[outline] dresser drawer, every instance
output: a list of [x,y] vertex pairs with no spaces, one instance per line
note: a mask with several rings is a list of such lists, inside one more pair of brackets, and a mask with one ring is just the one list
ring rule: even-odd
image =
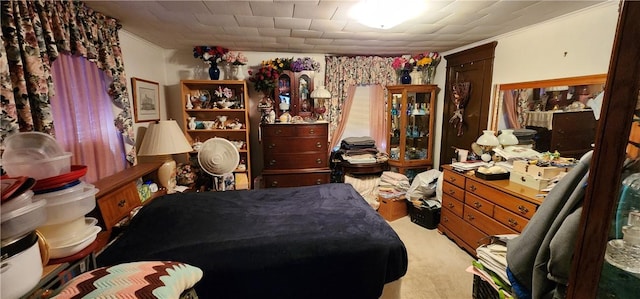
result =
[[308,173],[300,173],[278,174],[273,174],[263,173],[262,175],[264,182],[264,187],[267,188],[288,187],[305,186],[324,184],[330,183],[330,170]]
[[450,210],[451,212],[459,217],[463,217],[463,206],[464,206],[463,202],[459,201],[453,197],[443,194],[442,202],[442,206],[446,209]]
[[263,125],[262,130],[262,134],[265,138],[268,137],[285,137],[296,136],[296,128],[295,126],[285,125]]
[[521,232],[528,223],[528,219],[517,215],[512,212],[500,207],[496,207],[494,213],[494,219],[495,219],[508,227],[517,231],[517,232]]
[[465,206],[464,213],[464,220],[485,233],[489,235],[504,234],[510,234],[519,233],[515,230],[507,227],[501,223],[468,206]]
[[315,168],[325,168],[329,166],[327,152],[317,152],[313,153],[291,154],[281,154],[265,153],[264,169],[292,169]]
[[326,138],[304,138],[292,137],[290,138],[270,138],[264,141],[264,150],[266,154],[285,153],[316,152],[328,153],[328,143]]
[[464,189],[465,187],[465,178],[463,175],[447,169],[445,169],[443,174],[444,182],[447,182],[456,186]]
[[318,124],[314,125],[310,125],[298,126],[296,128],[296,136],[301,137],[302,137],[309,136],[307,137],[315,136],[324,137],[328,142],[328,125],[326,124]]
[[470,207],[475,209],[485,214],[491,218],[494,214],[494,204],[476,195],[471,193],[467,193],[466,195],[465,193],[465,198],[464,202]]
[[98,205],[107,229],[109,229],[119,221],[126,216],[128,216],[129,212],[135,207],[141,205],[139,194],[135,182],[132,181],[119,190],[104,196],[98,199]]
[[536,205],[490,187],[479,183],[469,179],[466,188],[467,191],[492,202],[525,218],[530,219],[536,211]]
[[443,209],[441,216],[441,224],[463,242],[465,244],[457,244],[466,248],[467,250],[475,255],[475,249],[481,245],[489,243],[490,239],[488,237],[489,235],[481,231],[462,219],[452,214],[449,210]]
[[462,202],[464,202],[464,190],[449,183],[445,181],[443,184],[443,194],[449,195],[449,196],[453,197]]

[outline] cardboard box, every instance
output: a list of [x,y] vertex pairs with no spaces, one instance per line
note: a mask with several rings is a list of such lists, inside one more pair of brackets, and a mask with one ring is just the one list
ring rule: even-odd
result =
[[510,181],[516,183],[521,184],[527,187],[539,190],[543,189],[547,187],[551,179],[544,179],[540,177],[536,177],[526,174],[514,171],[510,172]]
[[529,175],[535,177],[539,177],[545,179],[550,179],[556,176],[562,172],[567,172],[570,168],[550,166],[546,167],[541,167],[534,164],[529,164],[528,161],[513,161],[513,171]]
[[378,198],[380,205],[378,209],[379,214],[387,221],[393,221],[402,217],[408,215],[407,206],[407,202],[404,196],[392,198],[388,198],[381,195],[379,195]]

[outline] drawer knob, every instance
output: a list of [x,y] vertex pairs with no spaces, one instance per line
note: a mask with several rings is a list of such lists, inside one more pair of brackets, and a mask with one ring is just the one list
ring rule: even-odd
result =
[[309,134],[315,134],[315,130],[314,129],[310,129],[309,132]]
[[272,187],[277,187],[278,185],[278,181],[276,180],[277,181],[273,181],[271,184]]
[[472,221],[476,218],[471,214],[468,214],[467,217],[470,221]]
[[323,145],[319,142],[317,142],[316,145],[317,148],[321,148],[322,146]]
[[448,203],[448,207],[451,208],[455,207],[454,206],[452,203]]
[[121,199],[118,203],[119,208],[120,207],[124,207],[126,203],[126,200],[125,199]]
[[322,159],[318,158],[316,161],[317,164],[322,164]]
[[476,185],[471,185],[470,188],[471,191],[474,192],[478,189],[474,186]]
[[521,212],[519,213],[525,214],[529,212],[529,211],[525,206],[521,205],[520,206],[519,204],[518,209]]
[[444,222],[449,222],[449,221],[448,217],[444,216],[443,219]]
[[270,166],[272,166],[276,164],[276,160],[274,159],[275,160],[271,160],[269,163]]
[[269,145],[268,148],[270,149],[275,148],[276,145],[273,143]]
[[322,180],[321,179],[317,179],[316,184],[317,185],[318,185],[322,184]]
[[474,201],[474,205],[477,209],[478,208],[482,207],[482,204],[480,202],[476,201],[475,203]]
[[508,221],[510,226],[515,227],[519,224],[518,223],[517,220],[511,219],[513,218],[509,218]]
[[449,196],[450,195],[454,195],[455,194],[455,190],[451,189],[448,191]]
[[282,134],[282,131],[283,130],[279,129],[275,131],[275,134],[278,135]]
[[452,176],[451,176],[449,180],[449,181],[454,182],[456,181],[456,178]]

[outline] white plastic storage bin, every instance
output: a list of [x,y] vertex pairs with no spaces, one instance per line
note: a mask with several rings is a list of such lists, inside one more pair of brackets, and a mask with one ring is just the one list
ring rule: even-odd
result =
[[47,200],[46,210],[47,216],[47,221],[42,225],[53,225],[71,221],[85,215],[90,212],[95,208],[96,204],[95,196],[99,191],[96,187],[85,188],[83,192],[63,199],[51,200]]

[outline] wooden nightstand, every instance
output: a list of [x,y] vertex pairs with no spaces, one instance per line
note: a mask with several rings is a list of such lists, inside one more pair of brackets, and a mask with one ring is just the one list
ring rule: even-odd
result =
[[141,202],[136,183],[139,178],[144,178],[153,174],[163,163],[140,163],[118,173],[100,180],[94,184],[99,191],[96,195],[98,209],[97,210],[99,221],[105,230],[98,235],[98,240],[97,253],[110,241],[113,227],[123,219],[129,216],[131,211],[135,208],[142,205],[147,204],[158,197],[166,194],[166,190],[161,190],[152,194],[151,198]]

